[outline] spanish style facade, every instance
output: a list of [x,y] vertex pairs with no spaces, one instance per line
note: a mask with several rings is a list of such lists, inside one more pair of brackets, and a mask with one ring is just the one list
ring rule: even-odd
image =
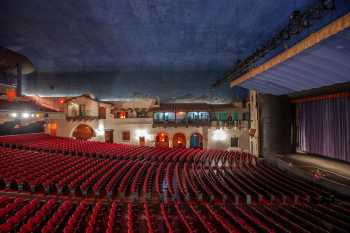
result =
[[89,95],[80,96],[58,100],[62,113],[59,115],[49,116],[46,127],[47,133],[57,136],[66,137],[72,137],[90,140],[103,141],[113,143],[117,143],[163,147],[182,147],[191,148],[222,149],[226,150],[233,149],[249,151],[249,138],[250,119],[249,108],[249,104],[245,105],[240,102],[222,105],[198,104],[162,104],[156,99],[143,99],[128,101],[103,101],[95,99]]

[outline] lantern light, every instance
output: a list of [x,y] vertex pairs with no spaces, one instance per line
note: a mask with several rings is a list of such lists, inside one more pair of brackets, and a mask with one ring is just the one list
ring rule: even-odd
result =
[[16,94],[16,90],[11,88],[12,89],[7,89],[6,92],[7,99],[9,102],[13,102],[15,100]]
[[99,121],[98,126],[98,128],[96,130],[96,135],[99,136],[104,136],[105,134],[105,129],[103,121]]
[[22,118],[26,119],[29,118],[29,113],[25,113],[27,112],[23,113],[22,114]]
[[16,112],[12,112],[14,113],[11,113],[11,117],[16,118],[17,117],[17,113]]
[[148,133],[146,129],[136,129],[135,132],[135,139],[137,139],[137,140],[141,137],[143,137],[148,140],[152,139],[151,138],[151,135]]
[[212,137],[214,141],[223,141],[227,139],[227,134],[224,130],[220,129],[218,129],[214,131]]

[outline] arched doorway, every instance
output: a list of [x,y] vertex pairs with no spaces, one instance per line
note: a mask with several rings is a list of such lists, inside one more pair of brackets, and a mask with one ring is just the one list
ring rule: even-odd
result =
[[203,147],[203,139],[202,135],[198,133],[195,133],[191,135],[190,140],[190,148],[198,148],[202,149]]
[[49,135],[52,136],[56,136],[57,128],[57,123],[55,122],[51,122],[47,124],[47,130]]
[[169,147],[169,138],[167,134],[163,132],[159,133],[158,133],[156,137],[156,147],[160,147],[167,148]]
[[186,136],[184,134],[180,133],[176,133],[173,137],[173,148],[185,148],[186,146]]
[[73,133],[73,137],[75,137],[77,139],[87,140],[95,136],[94,130],[89,126],[85,124],[80,124],[82,125],[77,126]]

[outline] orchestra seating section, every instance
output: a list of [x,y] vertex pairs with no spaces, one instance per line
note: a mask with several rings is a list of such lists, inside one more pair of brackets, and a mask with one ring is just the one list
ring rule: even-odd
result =
[[18,232],[22,233],[37,232],[49,233],[54,232],[86,232],[90,233],[101,232],[111,233],[116,232],[245,232],[324,232],[347,232],[349,223],[350,207],[348,203],[338,203],[325,206],[321,204],[275,205],[251,205],[239,206],[230,204],[194,203],[185,203],[175,202],[152,204],[154,203],[120,203],[116,201],[108,203],[100,201],[90,202],[85,200],[79,201],[47,199],[28,199],[17,197],[0,196],[0,232]]
[[43,134],[27,134],[29,135],[6,136],[0,137],[0,232],[140,232],[348,232],[350,225],[350,203],[315,184],[303,180],[277,168],[247,153],[214,150],[157,148],[95,142],[54,137]]

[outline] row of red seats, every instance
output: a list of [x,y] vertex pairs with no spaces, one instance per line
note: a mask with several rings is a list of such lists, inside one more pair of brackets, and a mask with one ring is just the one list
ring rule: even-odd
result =
[[41,133],[34,133],[32,134],[26,134],[14,135],[4,136],[0,136],[0,143],[3,145],[10,145],[15,144],[19,145],[23,143],[25,143],[29,141],[37,141],[43,139],[48,139],[49,137],[49,135]]
[[175,161],[186,162],[184,161],[205,162],[211,166],[222,166],[241,165],[244,163],[254,163],[256,158],[248,153],[238,152],[232,152],[216,150],[182,149],[160,148],[145,147],[119,144],[109,144],[100,142],[96,142],[49,136],[45,134],[26,134],[28,135],[6,136],[0,137],[0,145],[5,146],[25,149],[30,150],[35,150],[65,154],[94,156],[106,158],[123,159],[139,159],[151,161]]
[[236,203],[255,203],[265,201],[295,202],[297,198],[308,202],[310,198],[318,198],[329,195],[325,191],[308,183],[291,176],[287,176],[281,171],[262,161],[254,165],[245,165],[241,167],[212,167],[202,163],[164,162],[132,160],[95,159],[86,157],[66,156],[58,154],[51,154],[43,152],[29,151],[0,147],[0,184],[7,188],[34,192],[40,192],[89,196],[106,196],[112,199],[129,198],[144,198],[148,199],[154,197],[181,200],[209,200],[232,201]]
[[350,204],[346,202],[340,202],[329,204],[298,204],[244,205],[238,205],[201,202],[172,202],[156,204],[152,203],[132,203],[114,202],[110,203],[82,201],[78,202],[55,200],[24,199],[0,195],[0,232],[19,232],[23,233],[36,232],[48,233],[53,232],[104,232],[108,233],[119,232],[121,228],[130,232],[253,232],[348,232],[350,219]]

